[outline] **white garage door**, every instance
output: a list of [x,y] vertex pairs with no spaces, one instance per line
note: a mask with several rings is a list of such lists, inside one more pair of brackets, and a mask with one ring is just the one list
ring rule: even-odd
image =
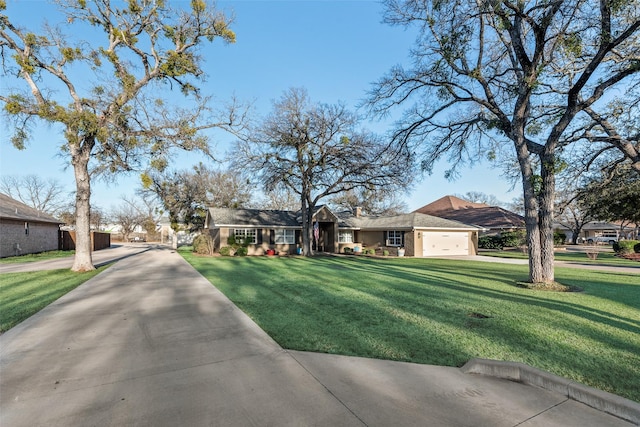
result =
[[469,236],[468,232],[422,232],[423,246],[423,256],[461,255],[469,255]]

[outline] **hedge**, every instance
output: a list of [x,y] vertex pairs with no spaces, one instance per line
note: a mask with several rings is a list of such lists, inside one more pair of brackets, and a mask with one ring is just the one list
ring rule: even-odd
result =
[[613,244],[613,248],[616,253],[621,254],[629,254],[635,252],[640,254],[640,241],[636,240],[622,240]]

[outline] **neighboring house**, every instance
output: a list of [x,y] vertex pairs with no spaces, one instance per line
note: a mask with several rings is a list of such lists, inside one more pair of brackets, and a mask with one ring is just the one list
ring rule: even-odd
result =
[[[477,253],[478,227],[466,225],[459,222],[417,213],[383,217],[362,216],[360,208],[350,212],[333,213],[327,206],[319,206],[313,216],[313,223],[318,225],[317,239],[313,247],[320,252],[343,253],[346,247],[358,252],[367,249],[374,249],[379,253],[386,249],[394,256],[403,250],[405,255],[421,257],[448,255],[472,255]],[[301,231],[302,232],[300,212],[275,210],[209,208],[205,222],[205,227],[213,238],[215,251],[227,245],[227,239],[232,235],[237,238],[250,239],[249,254],[262,255],[269,249],[273,249],[282,254],[295,254],[302,245]]]
[[479,227],[483,229],[483,234],[496,234],[505,231],[514,231],[520,229],[525,229],[525,222],[523,217],[500,207],[479,203],[474,203],[452,196],[445,196],[433,202],[418,209],[413,212],[431,215],[472,225]]
[[[620,224],[598,221],[587,222],[582,228],[577,241],[579,243],[608,243],[611,241],[617,241],[621,239],[636,239],[636,231],[634,227],[630,226],[621,227]],[[555,230],[566,234],[566,242],[572,242],[572,231],[562,224],[557,223],[553,225]]]
[[59,233],[61,221],[47,214],[13,199],[6,195],[0,193],[0,258],[54,250],[59,250]]

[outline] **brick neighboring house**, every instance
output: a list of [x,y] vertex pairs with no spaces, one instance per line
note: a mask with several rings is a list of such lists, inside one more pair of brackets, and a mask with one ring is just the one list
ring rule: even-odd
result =
[[523,217],[500,207],[479,203],[469,202],[453,196],[445,196],[441,198],[414,211],[414,212],[431,215],[480,227],[484,229],[482,234],[486,235],[495,234],[505,231],[514,231],[520,229],[525,229],[525,222]]
[[[477,254],[478,228],[454,221],[418,213],[379,217],[363,215],[358,208],[354,211],[334,213],[327,206],[319,206],[313,216],[313,224],[317,225],[318,240],[314,248],[320,252],[335,253],[344,253],[346,247],[358,252],[367,249],[373,249],[380,253],[386,249],[393,256],[403,251],[406,256],[422,257],[448,255],[472,255]],[[241,209],[209,208],[205,222],[205,228],[212,237],[216,251],[227,245],[227,239],[232,235],[238,238],[251,240],[248,250],[250,255],[261,255],[271,248],[281,254],[295,254],[302,245],[301,232],[301,216],[299,212],[275,210]]]
[[45,213],[24,204],[0,193],[0,258],[19,255],[55,250],[59,248],[59,232],[61,221]]

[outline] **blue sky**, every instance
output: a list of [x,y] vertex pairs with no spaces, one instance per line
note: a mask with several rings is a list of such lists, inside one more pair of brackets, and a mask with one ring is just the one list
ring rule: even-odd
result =
[[[383,7],[376,1],[244,1],[218,1],[218,7],[235,15],[234,29],[238,41],[231,45],[215,43],[203,51],[208,79],[202,91],[223,100],[234,94],[241,99],[254,100],[257,112],[262,115],[270,110],[271,102],[279,97],[288,87],[305,87],[313,101],[329,103],[343,102],[354,109],[366,95],[371,83],[378,79],[395,64],[408,62],[408,53],[414,41],[415,33],[381,23]],[[44,178],[55,178],[70,191],[74,189],[73,171],[66,167],[65,159],[58,156],[58,148],[64,140],[57,128],[43,127],[38,130],[25,151],[17,151],[9,142],[6,122],[3,116],[0,137],[0,174],[5,175],[37,174]],[[455,181],[447,181],[443,175],[448,166],[443,161],[431,176],[425,176],[404,199],[411,211],[446,195],[475,191],[493,195],[506,203],[519,196],[520,186],[509,192],[511,185],[490,165],[483,164],[460,170],[461,176]],[[121,176],[111,183],[93,182],[92,204],[106,210],[119,204],[121,195],[131,195],[139,185],[137,175]],[[45,1],[7,0],[9,17],[23,23],[42,22],[44,15],[51,15],[51,7]],[[177,155],[172,168],[186,168],[202,159],[198,154]],[[214,144],[221,153],[233,143],[233,136],[215,134]],[[392,118],[387,121],[364,123],[366,127],[381,133],[389,129]]]

